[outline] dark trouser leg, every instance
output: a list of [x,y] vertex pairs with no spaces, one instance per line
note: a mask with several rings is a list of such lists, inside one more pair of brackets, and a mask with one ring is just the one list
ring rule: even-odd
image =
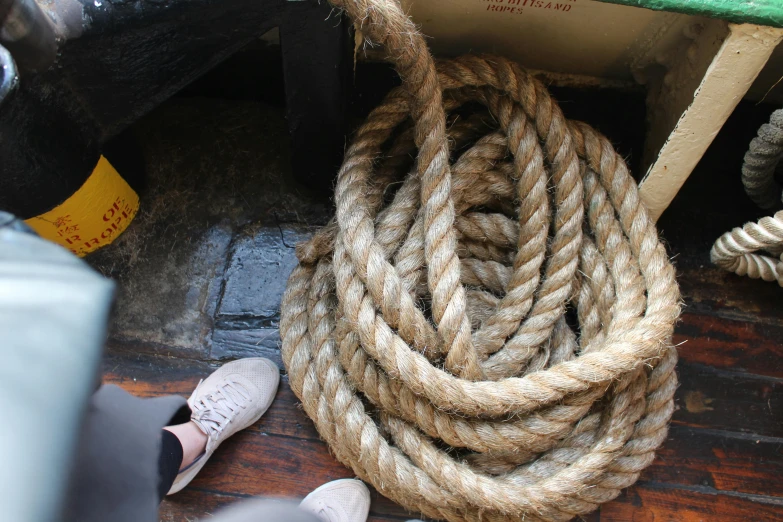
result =
[[178,473],[182,463],[183,457],[183,448],[178,438],[172,433],[162,429],[162,441],[158,464],[158,499],[162,500],[170,489]]
[[173,396],[145,399],[134,397],[116,386],[106,385],[94,394],[90,402],[76,460],[64,520],[78,522],[156,522],[160,498],[158,494],[160,479],[159,466],[164,426],[185,422],[191,416],[184,397]]

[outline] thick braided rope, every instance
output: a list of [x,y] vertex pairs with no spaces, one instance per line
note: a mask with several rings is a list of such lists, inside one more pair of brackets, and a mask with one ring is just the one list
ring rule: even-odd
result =
[[769,282],[776,281],[783,287],[783,253],[780,258],[755,253],[760,250],[779,252],[783,246],[783,211],[779,211],[773,216],[762,217],[757,223],[747,223],[742,228],[737,227],[721,236],[714,244],[711,250],[711,261],[722,268],[742,276],[746,275],[751,278],[764,280]]
[[775,179],[775,173],[783,153],[783,109],[773,112],[769,122],[761,126],[756,137],[752,140],[745,156],[742,168],[742,180],[746,193],[760,208],[771,209],[779,204],[781,200],[781,186]]
[[336,218],[296,250],[301,263],[291,275],[283,300],[280,330],[290,385],[337,458],[386,496],[428,517],[452,520],[565,520],[593,510],[635,482],[665,438],[673,407],[676,354],[670,340],[679,309],[679,295],[672,268],[625,165],[606,139],[584,124],[567,121],[542,85],[514,64],[501,58],[468,56],[435,65],[422,38],[396,1],[345,0],[339,3],[373,43],[382,44],[404,81],[366,120],[347,151],[335,192]]
[[[775,281],[783,287],[783,210],[770,217],[764,217],[756,223],[747,223],[741,228],[736,228],[722,235],[714,244],[711,250],[711,261],[719,267],[739,275],[770,282]],[[761,125],[757,136],[751,142],[742,167],[742,181],[747,194],[759,207],[767,209],[775,207],[780,202],[781,188],[775,179],[775,173],[783,152],[783,109],[773,112],[769,123]],[[772,256],[756,253],[760,251],[768,251]]]

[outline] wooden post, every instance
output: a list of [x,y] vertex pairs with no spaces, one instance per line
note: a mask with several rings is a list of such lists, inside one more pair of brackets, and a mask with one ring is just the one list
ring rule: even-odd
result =
[[[650,135],[660,132],[655,125],[666,125],[673,111],[680,112],[681,106],[677,99],[688,98],[686,108],[680,115],[659,153],[640,185],[640,194],[653,219],[657,220],[674,198],[713,140],[766,63],[774,49],[783,37],[783,29],[778,29],[748,24],[729,24],[728,33],[710,63],[696,88],[687,81],[680,84],[680,92],[671,89],[671,96],[658,96],[658,106],[650,109],[652,115]],[[695,67],[685,55],[680,63],[680,67]],[[657,117],[654,111],[663,111]],[[677,74],[676,68],[669,73]]]
[[292,168],[295,178],[302,183],[317,190],[329,190],[341,163],[346,143],[348,105],[352,84],[353,48],[350,25],[340,11],[332,9],[328,3],[311,0],[295,1],[288,0],[280,30],[286,97],[288,126],[292,141]]

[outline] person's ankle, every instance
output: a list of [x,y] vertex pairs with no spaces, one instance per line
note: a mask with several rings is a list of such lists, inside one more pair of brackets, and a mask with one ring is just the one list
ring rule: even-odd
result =
[[180,471],[184,470],[205,453],[208,437],[195,422],[190,421],[183,424],[164,427],[164,429],[174,434],[178,438],[183,449],[183,459],[180,467]]

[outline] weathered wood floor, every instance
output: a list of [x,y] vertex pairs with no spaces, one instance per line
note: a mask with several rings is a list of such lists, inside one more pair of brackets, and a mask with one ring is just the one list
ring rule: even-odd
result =
[[[783,370],[781,366],[783,326],[777,321],[751,320],[721,313],[728,302],[753,307],[765,303],[760,299],[748,299],[746,285],[728,284],[720,277],[716,280],[698,280],[685,299],[700,311],[686,311],[677,332],[681,358],[678,370],[681,382],[677,395],[678,406],[668,440],[652,466],[643,474],[640,482],[588,519],[607,521],[783,520]],[[161,521],[184,521],[202,517],[220,506],[250,495],[302,497],[323,482],[352,475],[330,455],[308,418],[302,412],[284,377],[274,405],[258,424],[226,443],[187,490],[163,504]],[[177,357],[137,353],[115,348],[106,360],[107,380],[118,384],[136,394],[146,396],[176,393],[186,395],[213,367],[205,362]],[[371,520],[398,520],[406,518],[405,511],[376,493],[373,498]]]
[[[279,111],[259,108],[258,104],[178,101],[156,112],[139,130],[149,163],[151,186],[142,203],[149,212],[118,245],[91,259],[96,266],[120,279],[119,298],[105,363],[106,379],[142,396],[188,393],[223,360],[254,354],[268,356],[279,362],[277,316],[282,285],[294,262],[291,247],[306,225],[324,223],[327,207],[285,182],[285,126]],[[676,337],[680,353],[677,407],[669,438],[639,483],[586,519],[608,521],[714,521],[783,520],[783,313],[783,288],[725,274],[709,266],[708,247],[722,230],[754,217],[754,209],[739,201],[738,178],[742,151],[763,111],[739,120],[718,142],[660,226],[677,264],[686,307]],[[284,376],[274,405],[258,424],[224,444],[188,489],[163,503],[160,516],[163,521],[206,519],[219,507],[252,495],[300,498],[323,482],[352,475],[333,458],[300,408]],[[399,507],[375,493],[370,520],[404,520],[410,516]],[[187,176],[171,177],[173,171],[187,172]],[[212,183],[218,169],[225,175]]]

